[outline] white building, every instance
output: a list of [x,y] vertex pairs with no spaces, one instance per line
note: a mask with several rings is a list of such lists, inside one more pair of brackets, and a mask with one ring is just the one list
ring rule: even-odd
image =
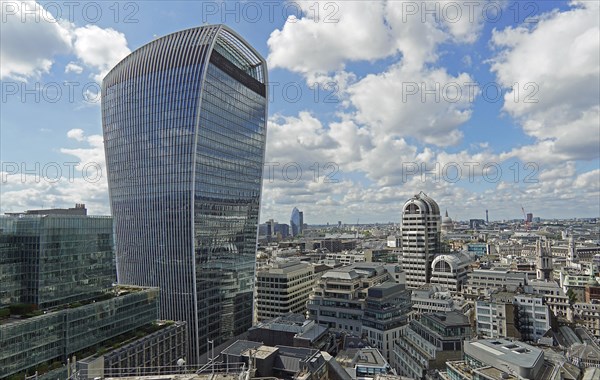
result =
[[275,262],[269,267],[263,268],[257,271],[256,292],[256,320],[260,322],[291,313],[295,313],[306,314],[306,305],[317,277],[312,264],[294,260],[287,262]]
[[418,314],[439,312],[444,313],[452,311],[458,311],[462,313],[466,312],[469,307],[468,303],[459,297],[453,298],[451,294],[443,286],[431,284],[427,284],[417,289],[412,290],[411,300],[413,304],[413,311]]
[[551,317],[549,308],[545,301],[544,297],[540,295],[528,294],[518,294],[514,297],[517,308],[517,328],[520,332],[523,340],[537,342],[551,327]]
[[455,294],[462,291],[463,285],[466,281],[470,266],[473,262],[472,256],[464,252],[459,253],[438,255],[432,262],[432,275],[429,283],[443,285],[451,292]]
[[440,219],[440,212],[438,204],[431,198],[422,192],[405,202],[403,208],[401,233],[402,241],[402,265],[407,277],[407,287],[416,288],[425,284],[429,283],[431,276],[431,265],[435,255],[440,252],[440,238],[441,232]]
[[369,288],[387,281],[394,281],[385,268],[383,263],[357,263],[347,266],[333,269],[324,273],[318,281],[311,294],[307,305],[309,318],[314,320],[318,323],[333,328],[341,329],[360,334],[362,330],[362,319]]

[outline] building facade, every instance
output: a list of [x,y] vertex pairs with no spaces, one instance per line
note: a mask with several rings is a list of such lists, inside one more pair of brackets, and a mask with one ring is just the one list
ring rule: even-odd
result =
[[466,281],[468,272],[473,261],[471,257],[466,253],[461,252],[453,254],[443,254],[435,257],[432,263],[432,275],[430,281],[433,284],[437,284],[444,287],[453,294],[456,294],[462,291],[462,287]]
[[363,324],[362,320],[369,288],[387,281],[394,281],[382,263],[358,263],[349,266],[338,268],[325,272],[318,281],[311,295],[307,306],[309,318],[314,320],[318,323],[333,329],[341,329],[358,334],[362,332]]
[[198,362],[202,353],[207,352],[207,338],[218,345],[247,330],[252,324],[254,270],[265,148],[267,108],[267,70],[265,60],[246,42],[229,28],[222,25],[209,25],[174,33],[154,40],[133,52],[116,65],[104,79],[102,86],[102,119],[111,208],[115,223],[118,279],[120,283],[160,287],[160,319],[186,321],[189,333],[190,363]]
[[439,205],[431,198],[422,192],[410,199],[403,205],[401,234],[402,240],[402,266],[406,274],[407,286],[413,288],[429,283],[431,278],[431,265],[435,255],[440,252],[441,223]]
[[117,348],[104,353],[99,353],[78,361],[77,366],[80,379],[91,379],[109,377],[118,377],[130,375],[137,375],[163,373],[169,373],[175,370],[181,370],[178,361],[185,358],[187,351],[186,347],[187,341],[185,322],[170,322],[162,321],[154,325],[149,332],[139,330],[138,335],[144,335]]
[[412,307],[410,290],[406,289],[404,285],[389,281],[374,286],[368,289],[367,297],[362,320],[362,331],[367,340],[373,347],[378,349],[389,363],[391,359],[392,347],[394,342],[400,337],[400,329],[407,324]]
[[261,269],[257,271],[256,297],[256,307],[257,321],[260,322],[285,315],[289,313],[297,313],[306,314],[306,305],[315,283],[316,277],[313,265],[309,263],[296,261],[290,262],[278,262],[274,263],[269,267]]
[[299,211],[298,208],[294,207],[292,211],[290,222],[291,235],[294,237],[301,235],[302,235],[303,231],[304,220],[303,219],[303,212]]
[[0,324],[0,378],[23,371],[42,363],[55,360],[66,364],[67,358],[109,339],[131,331],[155,321],[158,314],[158,289],[120,288],[112,298],[101,300],[81,306],[48,312],[41,315]]
[[471,326],[468,318],[459,312],[450,312],[445,314],[438,313],[424,314],[413,320],[401,330],[401,337],[394,345],[392,360],[392,365],[399,375],[405,376],[415,379],[425,379],[430,371],[443,369],[447,361],[461,359],[463,350],[463,341],[471,336]]
[[111,288],[116,279],[113,246],[112,218],[53,212],[47,215],[41,213],[4,216],[0,216],[0,294],[0,307],[17,303],[35,304],[40,309],[93,298]]

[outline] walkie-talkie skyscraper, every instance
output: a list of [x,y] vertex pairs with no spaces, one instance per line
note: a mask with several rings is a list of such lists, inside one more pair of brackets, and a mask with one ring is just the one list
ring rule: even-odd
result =
[[183,30],[157,39],[139,48],[117,64],[104,79],[102,87],[102,118],[111,206],[115,224],[118,279],[120,283],[160,287],[160,317],[188,322],[190,363],[196,363],[207,350],[207,339],[214,340],[215,346],[245,331],[251,326],[255,259],[265,148],[267,111],[267,69],[265,60],[247,43],[228,27],[216,25]]

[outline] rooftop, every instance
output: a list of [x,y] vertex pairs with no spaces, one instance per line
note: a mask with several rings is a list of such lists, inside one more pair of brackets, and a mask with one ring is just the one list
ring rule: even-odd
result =
[[540,358],[543,360],[544,352],[540,349],[519,341],[512,341],[505,339],[481,339],[476,341],[465,341],[465,354],[477,351],[493,355],[497,360],[523,368],[534,368]]

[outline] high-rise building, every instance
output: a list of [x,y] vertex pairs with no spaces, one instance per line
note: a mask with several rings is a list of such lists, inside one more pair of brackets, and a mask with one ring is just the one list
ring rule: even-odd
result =
[[532,223],[533,221],[533,214],[531,213],[527,213],[526,216],[526,222],[528,223]]
[[209,25],[181,31],[156,39],[133,52],[116,65],[104,79],[102,86],[102,118],[111,207],[115,222],[118,282],[126,284],[160,287],[160,316],[165,319],[186,321],[189,333],[190,364],[198,362],[202,354],[207,352],[208,338],[216,346],[246,331],[252,324],[254,269],[265,150],[267,107],[267,69],[265,61],[256,50],[228,27],[221,25]]
[[303,230],[304,221],[303,220],[303,212],[299,211],[298,208],[294,207],[292,211],[290,222],[291,232],[292,236],[295,237],[302,234]]
[[422,192],[410,199],[404,204],[403,209],[401,234],[402,238],[402,263],[403,269],[406,273],[407,285],[409,287],[415,288],[430,282],[431,274],[431,265],[435,255],[440,252],[441,218],[438,204],[431,198]]

